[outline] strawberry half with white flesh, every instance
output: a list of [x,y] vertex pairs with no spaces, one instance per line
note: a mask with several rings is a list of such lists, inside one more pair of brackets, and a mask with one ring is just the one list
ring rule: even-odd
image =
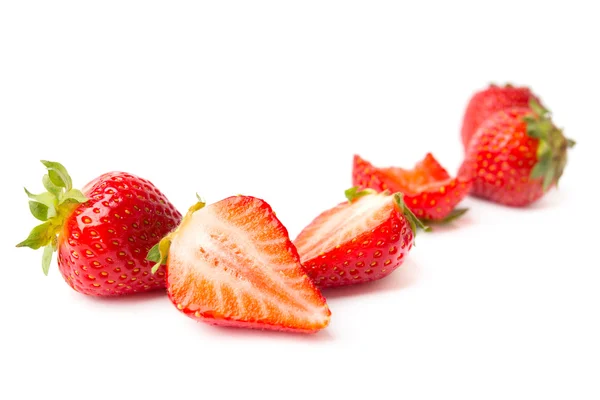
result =
[[191,208],[178,228],[150,251],[148,258],[154,261],[166,259],[167,279],[167,291],[170,299],[177,308],[189,317],[212,324],[248,328],[304,332],[315,332],[328,326],[331,314],[324,298],[303,270],[296,249],[289,239],[287,230],[277,218],[269,205],[263,200],[248,196],[233,196],[207,206],[201,201]]
[[294,241],[303,265],[309,276],[321,288],[349,285],[377,280],[387,276],[401,265],[413,245],[417,226],[428,230],[415,216],[405,204],[401,192],[391,195],[387,192],[378,193],[370,188],[359,192],[356,188],[350,188],[346,193],[348,201],[322,213],[305,228]]

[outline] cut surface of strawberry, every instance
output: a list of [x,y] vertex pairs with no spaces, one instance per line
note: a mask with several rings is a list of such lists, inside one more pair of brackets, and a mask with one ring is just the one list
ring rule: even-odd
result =
[[401,194],[390,195],[386,193],[377,193],[372,190],[358,192],[349,190],[347,193],[349,201],[340,204],[335,207],[320,214],[298,236],[294,242],[300,255],[302,263],[310,278],[320,287],[335,287],[372,281],[386,277],[403,263],[405,257],[413,245],[416,225],[420,223],[404,204]]
[[353,170],[353,184],[358,187],[373,189],[380,192],[385,190],[404,193],[404,200],[409,208],[413,211],[418,218],[434,221],[447,221],[458,217],[464,213],[466,209],[455,209],[456,205],[466,197],[471,187],[471,179],[463,177],[452,178],[430,152],[424,158],[415,165],[413,169],[405,169],[397,167],[388,167],[378,168],[358,155],[354,155]]
[[296,249],[289,239],[287,230],[277,218],[269,205],[263,200],[248,196],[234,196],[204,207],[202,203],[190,211],[176,231],[164,239],[170,242],[167,261],[167,289],[169,297],[178,309],[190,317],[217,325],[304,332],[313,332],[327,327],[331,315],[324,298],[303,270]]

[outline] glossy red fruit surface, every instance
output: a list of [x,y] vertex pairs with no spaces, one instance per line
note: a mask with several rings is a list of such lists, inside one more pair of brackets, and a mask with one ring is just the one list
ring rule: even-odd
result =
[[556,184],[562,175],[567,163],[567,149],[575,143],[565,138],[561,131],[552,123],[548,111],[533,102],[531,108],[515,107],[497,112],[482,124],[471,141],[459,174],[473,177],[472,195],[510,206],[526,206],[541,198],[550,188]]
[[151,263],[145,259],[149,249],[178,225],[182,216],[165,196],[148,180],[123,172],[113,172],[102,175],[90,182],[81,192],[72,188],[71,180],[63,166],[57,163],[45,162],[50,172],[43,179],[48,192],[37,195],[28,194],[31,199],[30,207],[35,217],[45,222],[33,230],[28,238],[18,245],[34,248],[44,247],[43,268],[46,274],[49,268],[53,251],[58,251],[58,267],[64,279],[72,288],[81,293],[94,296],[115,296],[147,291],[165,287],[165,270],[161,270],[155,275],[151,274]]
[[393,192],[403,192],[405,203],[418,218],[433,221],[451,220],[458,217],[464,213],[466,209],[456,209],[457,204],[461,202],[467,195],[471,186],[471,180],[465,176],[452,178],[433,156],[429,153],[411,169],[405,169],[397,167],[387,167],[383,168],[377,167],[357,155],[354,156],[353,171],[353,185],[363,188],[369,188],[380,192],[386,190]]
[[349,196],[350,200],[320,214],[302,231],[294,241],[302,263],[310,278],[320,287],[326,288],[356,284],[377,280],[387,276],[400,266],[413,246],[416,228],[418,221],[403,203],[401,194],[390,195],[386,193],[364,192],[354,192]]
[[181,215],[162,193],[149,181],[127,173],[114,172],[102,175],[88,185],[89,189],[84,191],[84,195],[90,199],[77,207],[65,221],[64,228],[59,238],[58,255],[58,266],[65,280],[77,291],[93,295],[120,295],[150,290],[165,287],[165,272],[163,267],[155,276],[150,273],[151,265],[146,256],[150,248],[177,226],[181,219]]
[[461,134],[463,146],[466,149],[472,137],[481,124],[494,113],[501,110],[512,107],[528,107],[530,100],[534,99],[535,101],[540,102],[539,98],[527,87],[517,87],[510,85],[501,86],[491,85],[489,87],[474,94],[467,105],[463,119]]

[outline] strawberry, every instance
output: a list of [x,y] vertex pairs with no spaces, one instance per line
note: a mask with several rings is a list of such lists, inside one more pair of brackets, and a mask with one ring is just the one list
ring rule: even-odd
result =
[[47,192],[35,196],[25,189],[32,214],[43,223],[34,228],[27,239],[17,245],[17,247],[44,248],[42,267],[47,276],[54,251],[58,251],[58,267],[65,281],[74,289],[83,294],[95,296],[115,296],[147,291],[165,287],[165,272],[160,270],[156,276],[151,275],[151,265],[145,258],[147,251],[179,223],[181,215],[162,193],[147,180],[124,172],[114,172],[103,174],[87,184],[82,191],[73,188],[71,179],[64,166],[57,162],[41,161],[49,171],[42,179]]
[[470,140],[479,126],[490,116],[496,112],[511,107],[528,107],[529,101],[533,99],[540,103],[539,98],[526,87],[517,87],[510,85],[501,86],[491,85],[486,89],[478,92],[473,95],[468,104],[464,115],[461,134],[464,148],[467,149]]
[[234,196],[207,206],[201,201],[191,208],[178,228],[164,239],[147,255],[150,260],[157,261],[156,268],[166,259],[167,277],[167,291],[170,299],[179,310],[189,317],[215,325],[284,331],[313,332],[325,328],[330,321],[330,312],[323,296],[315,287],[302,268],[297,251],[289,239],[287,230],[277,218],[269,205],[263,200],[247,196]]
[[401,193],[391,195],[387,193],[377,193],[370,189],[359,191],[354,187],[346,191],[348,201],[324,212],[315,218],[298,236],[294,241],[302,263],[310,278],[320,287],[325,288],[356,284],[380,279],[386,277],[401,265],[413,245],[417,225],[425,228],[405,205]]
[[467,209],[455,209],[456,205],[469,193],[471,183],[469,178],[451,178],[447,172],[429,152],[422,161],[418,162],[412,170],[408,170],[396,167],[378,168],[357,155],[354,156],[353,171],[353,184],[358,187],[374,189],[379,192],[386,190],[404,193],[404,200],[413,213],[423,220],[447,222],[456,218],[465,213]]
[[567,148],[574,146],[574,141],[565,138],[561,130],[553,124],[549,111],[533,100],[528,107],[515,107],[498,111],[482,124],[473,137],[468,147],[465,160],[462,165],[459,174],[474,177],[472,194],[502,204],[512,206],[525,206],[539,199],[552,186],[556,184],[562,175],[567,162]]

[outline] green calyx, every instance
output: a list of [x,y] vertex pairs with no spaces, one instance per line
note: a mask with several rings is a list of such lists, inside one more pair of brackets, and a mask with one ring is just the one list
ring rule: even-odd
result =
[[417,233],[417,227],[427,232],[428,232],[432,229],[430,227],[425,225],[421,220],[417,218],[413,212],[407,207],[403,199],[404,193],[398,192],[393,195],[394,197],[394,201],[399,210],[403,213],[407,220],[412,230],[415,237]]
[[[404,194],[400,192],[397,192],[393,194],[394,202],[398,209],[406,218],[416,238],[417,228],[419,228],[425,231],[429,231],[432,229],[427,226],[420,220],[414,214],[406,205],[403,199]],[[351,187],[345,191],[345,195],[349,202],[351,203],[367,195],[377,194],[378,192],[372,189],[363,189],[361,190],[357,187]],[[386,195],[389,195],[389,191],[382,192]]]
[[562,175],[567,162],[567,149],[575,146],[575,141],[565,138],[562,131],[555,126],[552,121],[550,111],[546,109],[533,99],[531,99],[529,105],[532,112],[523,118],[527,126],[527,135],[532,138],[538,139],[539,141],[537,152],[537,162],[533,168],[530,175],[530,179],[542,179],[543,191],[547,191],[553,184],[557,184]]
[[346,197],[349,202],[353,202],[358,199],[364,196],[377,193],[375,190],[371,189],[365,189],[359,190],[359,188],[357,187],[351,187],[345,191],[345,195]]
[[159,269],[161,265],[166,265],[166,264],[171,243],[171,233],[162,239],[155,245],[150,249],[148,253],[146,258],[147,260],[155,263],[151,269],[152,275]]
[[64,166],[61,163],[41,160],[42,164],[47,168],[48,173],[43,176],[42,182],[47,192],[36,195],[24,189],[29,199],[29,207],[32,215],[43,223],[33,228],[28,237],[17,245],[17,247],[28,247],[34,249],[44,248],[42,263],[43,272],[47,275],[54,251],[56,251],[58,243],[58,235],[62,229],[65,220],[77,205],[86,202],[86,198],[81,191],[72,187],[72,180]]
[[180,228],[190,219],[193,213],[203,208],[207,204],[197,193],[196,195],[198,202],[189,208],[187,213],[177,228],[162,239],[150,249],[146,257],[147,260],[155,263],[151,270],[152,274],[156,273],[159,268],[163,265],[166,265],[173,236],[177,233]]
[[466,208],[454,208],[448,215],[442,219],[438,220],[434,220],[426,219],[425,221],[430,224],[437,225],[443,225],[448,224],[458,219],[466,213],[470,209]]

